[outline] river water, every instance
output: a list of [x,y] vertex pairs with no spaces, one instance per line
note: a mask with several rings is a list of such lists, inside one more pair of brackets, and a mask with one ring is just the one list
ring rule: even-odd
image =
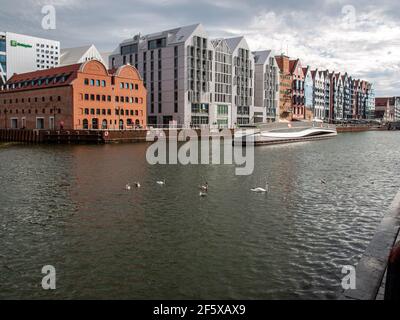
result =
[[[400,132],[343,133],[334,139],[285,145],[259,147],[255,149],[255,172],[249,176],[236,176],[234,165],[217,166],[149,165],[145,159],[147,144],[91,146],[7,146],[0,149],[0,298],[135,299],[335,299],[339,293],[343,266],[356,264],[400,187]],[[43,265],[55,266],[57,274],[57,290],[45,292],[41,286]],[[264,184],[267,178],[271,187],[268,195],[251,193],[252,187]],[[199,197],[198,185],[207,180],[210,187],[208,198]],[[126,182],[140,181],[143,188],[125,191]],[[159,186],[155,181],[164,179],[167,185]]]

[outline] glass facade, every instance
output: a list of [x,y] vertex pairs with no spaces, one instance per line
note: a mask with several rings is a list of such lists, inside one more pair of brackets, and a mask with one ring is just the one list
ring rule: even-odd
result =
[[6,40],[4,39],[0,39],[0,52],[6,52]]
[[1,55],[0,53],[0,63],[1,67],[5,74],[7,70],[6,65],[7,65],[6,62],[6,57],[5,55]]

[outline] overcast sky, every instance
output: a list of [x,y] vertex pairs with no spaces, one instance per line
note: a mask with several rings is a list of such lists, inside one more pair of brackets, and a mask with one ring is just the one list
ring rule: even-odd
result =
[[[201,22],[211,37],[245,35],[252,50],[271,49],[277,53],[289,51],[289,55],[294,58],[300,58],[305,65],[349,73],[355,76],[374,82],[378,95],[400,95],[400,2],[396,0],[370,0],[357,1],[347,0],[281,0],[277,1],[265,0],[249,0],[245,1],[227,0],[113,0],[1,0],[0,11],[0,30],[9,31],[60,40],[64,48],[94,43],[102,51],[113,51],[120,41],[139,33],[144,34]],[[54,4],[57,14],[57,30],[43,30],[41,26],[43,15],[40,11],[45,4]]]

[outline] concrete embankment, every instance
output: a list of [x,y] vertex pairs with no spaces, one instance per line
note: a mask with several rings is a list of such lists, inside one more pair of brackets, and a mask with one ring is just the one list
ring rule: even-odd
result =
[[385,283],[385,273],[387,269],[389,256],[399,234],[400,228],[400,191],[396,196],[378,228],[374,236],[360,260],[356,268],[356,289],[345,290],[340,299],[361,300],[370,300],[383,299],[383,295]]
[[337,133],[356,132],[375,131],[384,131],[389,129],[385,126],[337,126]]
[[[146,140],[150,131],[146,130],[131,130],[111,131],[89,130],[29,130],[7,129],[0,129],[0,141],[7,142],[36,143],[63,144],[95,144],[118,143],[131,143],[146,142]],[[161,137],[161,134],[168,137],[171,134],[179,134],[183,131],[185,131],[185,136],[189,137],[195,133],[196,133],[196,137],[200,135],[200,130],[190,130],[180,129],[178,130],[158,130],[152,131],[157,137]],[[232,129],[229,133],[233,135]],[[210,134],[209,138],[214,134]]]

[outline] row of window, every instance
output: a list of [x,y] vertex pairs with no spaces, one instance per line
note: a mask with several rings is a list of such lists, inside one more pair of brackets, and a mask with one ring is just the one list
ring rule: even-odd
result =
[[[102,120],[101,125],[99,123],[99,119],[95,118],[93,118],[89,124],[89,119],[83,119],[82,124],[82,128],[87,130],[88,129],[92,129],[96,130],[101,129],[105,130],[111,128],[116,129],[114,128],[118,128],[121,130],[125,129],[125,124],[124,120],[120,119],[117,123],[117,120],[110,120],[108,121],[105,119]],[[131,119],[127,119],[126,125],[129,127],[135,126],[138,127],[142,127],[144,123],[143,122],[138,120],[134,121]],[[81,124],[80,122],[79,120],[79,124]]]
[[[11,104],[15,103],[16,104],[21,103],[25,103],[26,100],[29,103],[33,102],[37,102],[41,101],[42,102],[46,102],[46,97],[41,97],[41,98],[36,97],[34,98],[27,98],[25,101],[25,98],[20,98],[22,99],[17,98],[13,99],[5,99],[3,100],[3,104]],[[47,101],[51,102],[56,101],[60,102],[62,100],[61,96],[56,96],[58,97],[49,96],[51,97],[47,97],[48,98]]]
[[6,87],[6,89],[17,89],[26,87],[31,86],[37,86],[53,84],[62,83],[66,81],[68,79],[69,75],[62,75],[60,76],[51,76],[44,78],[35,80],[25,81],[9,84]]
[[[42,114],[46,114],[47,112],[45,108],[41,109],[42,110],[34,109],[35,110],[28,109],[26,112],[25,109],[20,109],[22,110],[16,109],[17,110],[9,109],[10,110],[6,109],[2,110],[0,108],[0,115],[1,113],[8,114],[19,114],[19,113],[23,114],[27,113],[28,114],[32,114],[32,113],[36,114],[40,113]],[[56,113],[60,114],[62,109],[53,107],[53,108],[48,109],[48,112],[51,114]]]
[[[109,95],[102,95],[96,94],[98,95],[92,94],[86,94],[82,95],[81,93],[81,100],[90,101],[96,101],[111,102],[113,98]],[[128,103],[144,104],[143,103],[143,98],[133,97],[115,96],[115,102]]]
[[[84,84],[87,85],[101,87],[106,87],[107,84],[105,80],[98,80],[85,78],[84,80]],[[139,90],[139,85],[137,84],[121,82],[119,87],[122,89]]]
[[[96,108],[98,109],[92,108],[83,108],[85,109],[81,109],[81,113],[87,115],[109,115],[109,116],[113,115],[111,109],[104,109]],[[119,116],[143,116],[143,110],[126,110],[118,108],[114,108],[114,115]]]

